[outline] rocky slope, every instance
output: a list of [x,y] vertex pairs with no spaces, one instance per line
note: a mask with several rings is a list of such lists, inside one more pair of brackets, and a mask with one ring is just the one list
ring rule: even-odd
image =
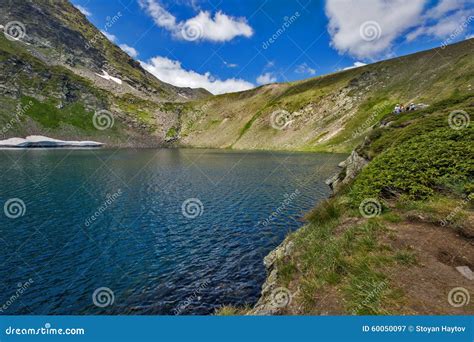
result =
[[363,140],[367,132],[398,103],[422,103],[429,104],[449,97],[454,93],[472,93],[474,73],[474,39],[443,48],[439,48],[373,64],[358,68],[294,83],[272,84],[241,93],[222,95],[191,103],[183,113],[181,122],[180,139],[181,144],[190,146],[243,149],[281,149],[292,150],[349,152]]
[[[89,23],[85,16],[67,1],[29,0],[10,0],[0,2],[0,23],[4,32],[0,38],[0,121],[3,125],[3,138],[37,133],[50,134],[57,138],[79,138],[90,137],[106,142],[110,145],[158,146],[164,143],[168,131],[178,119],[179,112],[166,113],[162,110],[164,101],[181,102],[208,96],[208,92],[202,89],[179,88],[160,81],[142,68],[140,64],[107,39],[99,30]],[[93,115],[100,111],[105,121],[114,121],[114,125],[104,130],[96,128],[93,124]],[[123,13],[118,12],[111,16],[104,30],[120,22]]]
[[[67,1],[29,0],[9,0],[0,2],[0,23],[12,36],[0,35],[0,122],[3,138],[38,134],[66,140],[95,140],[104,142],[109,146],[157,146],[170,145],[198,147],[349,152],[363,140],[366,133],[399,102],[431,103],[448,97],[454,92],[472,92],[473,65],[472,40],[437,49],[294,83],[272,84],[248,91],[212,97],[206,90],[178,88],[156,79],[88,22],[86,17]],[[122,13],[111,14],[103,31],[121,22]],[[97,124],[98,115],[106,129]],[[21,24],[7,25],[16,21]]]
[[289,237],[263,260],[268,271],[268,277],[262,288],[262,296],[253,309],[241,311],[234,308],[225,308],[226,313],[245,313],[253,315],[307,314],[326,315],[354,314],[359,315],[390,314],[474,314],[474,304],[470,299],[474,291],[474,191],[474,129],[469,120],[474,107],[474,95],[454,93],[450,98],[433,103],[431,107],[411,112],[386,115],[369,133],[366,138],[341,165],[341,172],[329,181],[337,191],[332,198],[319,204],[307,217],[307,224]]
[[[474,129],[470,121],[474,107],[473,86],[474,75],[473,40],[299,82],[268,85],[244,92],[214,96],[202,90],[176,88],[153,77],[91,25],[83,15],[66,1],[28,0],[0,1],[0,23],[9,35],[0,35],[0,115],[1,139],[39,134],[65,140],[92,140],[106,143],[110,146],[160,146],[173,144],[185,146],[244,149],[267,149],[347,152],[351,155],[341,166],[341,172],[328,182],[338,194],[316,207],[308,216],[307,225],[287,238],[283,244],[265,259],[269,274],[261,299],[250,314],[329,314],[440,313],[473,314],[473,303],[456,303],[455,299],[474,293],[469,271],[474,269],[473,227]],[[399,115],[390,114],[394,104],[423,103],[429,106]],[[14,21],[22,22],[17,32],[7,25]],[[111,15],[111,24],[119,22],[121,14]],[[452,289],[467,291],[453,297]]]

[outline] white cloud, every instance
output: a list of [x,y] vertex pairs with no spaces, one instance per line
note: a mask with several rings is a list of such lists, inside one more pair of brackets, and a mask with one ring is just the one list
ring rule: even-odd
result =
[[224,64],[229,68],[234,68],[238,67],[238,64],[234,63],[231,63],[224,61]]
[[273,83],[277,81],[277,78],[271,72],[267,72],[257,77],[257,83],[261,85],[266,84]]
[[126,44],[120,44],[119,47],[129,55],[133,58],[136,58],[138,55],[139,54],[137,50],[134,48]]
[[220,80],[215,78],[208,72],[201,74],[191,70],[185,70],[179,61],[169,59],[165,57],[157,56],[145,62],[141,61],[141,65],[148,71],[154,75],[159,79],[163,81],[179,87],[204,88],[214,94],[221,94],[246,90],[254,88],[254,84],[241,79],[237,79],[233,78],[224,80]]
[[351,69],[356,68],[367,65],[368,64],[359,61],[355,61],[353,65],[345,68],[343,68],[343,70],[347,70]]
[[328,29],[332,39],[331,45],[341,53],[348,53],[359,58],[370,58],[375,57],[385,52],[390,49],[393,43],[403,32],[417,25],[423,10],[426,0],[394,0],[390,1],[380,0],[349,1],[341,0],[327,0],[326,7],[326,14],[329,19]]
[[224,42],[229,41],[239,36],[250,37],[253,35],[253,30],[248,24],[246,18],[237,18],[229,16],[219,11],[212,17],[211,13],[207,11],[200,11],[195,17],[182,21],[178,21],[176,17],[165,9],[157,0],[139,0],[140,5],[153,19],[157,25],[171,32],[174,37],[181,40],[196,41],[204,40],[216,42]]
[[466,40],[474,38],[474,34],[469,34],[471,35],[466,36],[465,40],[466,38]]
[[390,1],[382,0],[349,1],[341,0],[327,0],[326,7],[326,14],[329,19],[328,30],[331,36],[331,45],[341,53],[347,53],[360,59],[373,59],[382,55],[389,55],[395,41],[405,35],[406,41],[410,42],[422,36],[429,36],[442,39],[454,34],[458,35],[464,25],[474,13],[474,7],[471,0],[439,0],[430,8],[430,0],[394,0]]
[[74,7],[76,7],[80,12],[86,16],[91,16],[92,14],[88,9],[80,5],[74,5]]
[[434,7],[426,12],[425,17],[436,19],[440,18],[449,12],[457,9],[466,1],[464,0],[440,0],[438,4]]
[[142,8],[146,9],[147,13],[152,17],[157,25],[171,31],[177,26],[176,18],[170,13],[163,8],[157,1],[153,0],[139,0],[139,3]]
[[[126,44],[120,44],[119,47],[130,56],[133,58],[135,58],[139,55],[138,51],[134,48]],[[116,43],[118,42],[118,38],[114,35],[103,30],[99,31],[110,41],[114,43]]]
[[275,66],[275,62],[273,61],[268,61],[264,67],[266,69],[273,68]]
[[449,15],[444,14],[442,18],[438,18],[439,12],[440,10],[434,12],[433,17],[426,15],[423,25],[406,35],[407,41],[412,41],[421,36],[429,36],[441,39],[449,36],[452,34],[458,34],[466,29],[469,25],[468,18],[472,17],[473,11],[465,10],[461,9],[456,11]]
[[110,41],[115,43],[117,41],[117,37],[114,35],[103,30],[99,31]]
[[301,74],[305,74],[314,75],[316,74],[316,70],[313,68],[309,67],[307,63],[303,63],[303,64],[298,65],[295,71],[296,73]]

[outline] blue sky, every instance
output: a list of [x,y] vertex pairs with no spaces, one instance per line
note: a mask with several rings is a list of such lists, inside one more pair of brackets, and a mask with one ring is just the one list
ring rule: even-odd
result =
[[471,37],[474,31],[474,2],[467,0],[326,0],[173,0],[74,0],[73,2],[97,28],[161,80],[180,86],[203,87],[216,94],[247,89],[263,84],[298,80],[330,73],[356,65],[361,65],[452,43]]

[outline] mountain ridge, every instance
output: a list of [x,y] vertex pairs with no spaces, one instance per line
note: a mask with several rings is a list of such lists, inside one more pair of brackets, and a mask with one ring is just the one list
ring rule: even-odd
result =
[[[184,101],[190,98],[210,95],[210,93],[202,89],[181,88],[165,83],[149,73],[136,61],[123,51],[88,21],[87,17],[68,1],[54,1],[42,0],[33,2],[29,1],[8,0],[2,4],[1,22],[7,22],[11,20],[19,21],[24,25],[25,35],[21,40],[26,43],[26,47],[39,58],[50,65],[60,65],[68,68],[79,75],[95,81],[94,74],[105,70],[111,75],[122,79],[124,83],[131,87],[127,91],[135,90],[135,94],[139,96],[154,96],[154,100],[165,100]],[[122,12],[117,12],[109,18],[102,31],[107,33],[108,28],[120,23]],[[104,85],[97,83],[99,87]],[[44,26],[45,21],[49,24]],[[113,90],[117,90],[116,86]]]
[[[472,93],[473,64],[472,60],[474,40],[471,39],[441,48],[428,50],[348,70],[290,83],[271,84],[239,93],[219,95],[208,99],[193,101],[194,107],[184,114],[181,143],[186,146],[245,149],[281,149],[288,150],[349,152],[363,140],[365,134],[385,115],[389,114],[397,103],[409,103],[413,102],[431,104],[434,99],[439,100],[450,97],[455,92]],[[272,127],[272,115],[279,111],[287,115],[283,127]]]
[[[395,104],[415,102],[429,105],[457,93],[472,94],[473,62],[473,39],[372,64],[296,82],[270,84],[242,92],[213,96],[205,90],[174,87],[155,78],[93,26],[82,13],[68,2],[7,0],[0,5],[0,22],[20,21],[27,32],[20,40],[9,40],[4,36],[0,36],[0,102],[4,105],[0,109],[0,124],[10,127],[3,134],[3,138],[32,135],[46,135],[65,140],[98,140],[110,147],[145,147],[176,146],[210,148],[348,152],[361,143],[365,136],[380,119],[391,112]],[[107,112],[114,126],[99,131],[93,124],[94,114]],[[110,25],[118,24],[121,16],[117,13],[110,18]],[[22,115],[20,120],[14,120],[19,111]]]
[[[5,24],[3,30],[11,30],[0,36],[0,122],[3,126],[3,139],[31,135],[45,135],[64,140],[98,140],[111,147],[157,147],[166,145],[166,134],[178,120],[179,112],[168,113],[163,110],[169,100],[178,103],[212,95],[203,89],[179,88],[161,81],[142,68],[140,64],[111,42],[99,30],[89,23],[86,17],[68,1],[27,1],[9,0],[0,2],[0,23]],[[101,117],[110,122],[110,127],[96,127]],[[113,16],[110,21],[120,20],[120,13]]]

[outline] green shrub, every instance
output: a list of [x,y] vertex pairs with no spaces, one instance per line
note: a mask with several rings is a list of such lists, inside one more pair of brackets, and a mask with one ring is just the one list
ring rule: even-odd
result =
[[455,191],[459,187],[467,188],[469,181],[474,175],[474,129],[470,127],[459,130],[454,130],[448,127],[442,127],[425,134],[415,136],[397,146],[392,147],[378,155],[357,178],[350,193],[353,204],[358,204],[362,200],[366,198],[388,197],[395,193],[405,194],[409,199],[422,199],[432,196],[435,190]]

